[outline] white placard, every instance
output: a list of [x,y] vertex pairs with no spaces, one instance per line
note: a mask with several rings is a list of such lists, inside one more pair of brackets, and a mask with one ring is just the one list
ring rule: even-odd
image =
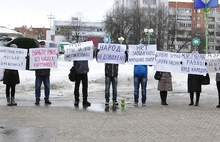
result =
[[97,62],[100,63],[107,63],[120,64],[124,64],[126,59],[125,50],[126,52],[126,45],[118,44],[101,43],[98,44],[98,49],[99,51],[97,55]]
[[24,70],[26,69],[26,61],[27,53],[27,49],[16,48],[10,47],[0,47],[0,68],[7,69]]
[[83,42],[74,44],[66,45],[64,47],[64,60],[70,61],[79,60],[92,60],[93,58],[93,42],[91,41],[86,41],[88,42]]
[[29,49],[30,63],[30,67],[28,68],[33,69],[44,69],[53,68],[57,68],[57,48],[31,48]]

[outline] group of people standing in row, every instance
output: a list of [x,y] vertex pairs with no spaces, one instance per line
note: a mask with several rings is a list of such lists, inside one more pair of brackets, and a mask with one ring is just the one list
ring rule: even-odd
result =
[[[78,107],[80,99],[79,98],[79,90],[81,80],[82,82],[82,95],[83,99],[82,104],[84,106],[89,106],[92,104],[88,100],[88,74],[89,70],[88,61],[87,60],[83,61],[74,61],[73,64],[75,68],[76,74],[76,78],[74,92],[74,97],[75,99],[74,106]],[[133,71],[134,93],[134,106],[138,106],[139,100],[139,91],[141,85],[141,100],[142,106],[146,106],[147,94],[148,67],[147,65],[134,65]],[[110,87],[112,84],[112,97],[113,105],[118,105],[117,96],[118,75],[119,65],[117,64],[105,63],[105,105],[108,106],[110,101]],[[44,85],[44,92],[45,96],[44,98],[45,104],[53,104],[49,99],[50,95],[50,69],[36,69],[35,72],[35,105],[40,105],[41,89],[42,82]],[[6,89],[5,94],[6,92],[7,105],[10,106],[18,105],[15,101],[15,86],[20,83],[19,75],[18,70],[5,69],[4,73],[3,84],[6,84]],[[202,75],[188,74],[188,80],[187,85],[190,96],[190,101],[189,105],[199,106],[199,102],[201,90],[201,85],[202,87],[201,81]],[[170,72],[160,72],[161,76],[158,82],[157,90],[160,91],[161,105],[168,105],[167,101],[167,97],[168,91],[173,91],[172,82],[172,76]],[[216,73],[216,84],[218,92],[218,96],[219,100],[218,104],[216,107],[220,108],[220,73]],[[45,41],[39,42],[40,48],[45,48]],[[194,93],[196,93],[196,100],[194,104]],[[16,44],[12,44],[11,47],[17,48]]]

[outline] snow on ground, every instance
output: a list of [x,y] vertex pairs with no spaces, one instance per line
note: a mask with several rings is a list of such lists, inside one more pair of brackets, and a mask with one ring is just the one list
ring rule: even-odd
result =
[[[72,65],[72,61],[64,61],[62,54],[58,59],[58,68],[51,69],[51,75],[50,79],[51,83],[51,98],[57,98],[61,99],[64,98],[73,97],[73,93],[74,83],[69,81],[68,77],[69,71]],[[88,87],[89,94],[88,92],[90,98],[94,98],[104,99],[104,63],[97,63],[95,59],[89,61],[89,66],[90,70],[88,74],[89,82],[89,89]],[[34,100],[34,96],[35,72],[33,71],[19,70],[20,80],[21,83],[16,86],[16,94],[17,98],[27,100]],[[126,64],[122,65],[119,65],[118,88],[118,97],[125,96],[130,97],[128,98],[133,98],[133,65]],[[167,95],[176,95],[185,97],[189,97],[187,91],[187,74],[179,73],[172,73],[173,87],[174,90]],[[155,94],[159,94],[157,90],[157,85],[158,81],[154,79],[154,75],[155,71],[153,67],[148,67],[148,83],[147,90],[149,95]],[[211,84],[209,85],[203,86],[202,96],[210,97],[217,97],[217,91],[215,83],[215,73],[210,73]],[[5,96],[5,85],[0,81],[0,96],[4,98]],[[44,96],[44,93],[42,89],[42,96]]]

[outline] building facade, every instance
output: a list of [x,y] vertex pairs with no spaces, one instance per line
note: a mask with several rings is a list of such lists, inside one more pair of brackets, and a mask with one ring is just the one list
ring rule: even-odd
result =
[[[203,9],[194,9],[194,3],[192,2],[169,2],[169,15],[176,14],[176,16],[177,28],[181,29],[185,29],[186,33],[190,33],[191,36],[187,37],[192,39],[194,37],[191,35],[198,36],[203,36],[205,39],[206,21],[206,14]],[[216,52],[216,50],[220,50],[220,7],[216,8],[211,8],[209,12],[207,13],[208,15],[208,42],[209,52]],[[182,35],[176,35],[175,39],[176,47],[174,48],[178,48],[178,46],[181,46],[182,42],[177,40],[180,39]],[[186,48],[190,49],[192,45],[190,45]],[[203,42],[201,46],[205,46],[205,42],[204,44]]]
[[[128,7],[132,7],[136,6],[141,7],[148,7],[155,8],[161,3],[163,4],[164,8],[167,8],[169,17],[169,21],[173,22],[173,26],[174,24],[178,30],[182,30],[181,34],[176,32],[174,36],[173,34],[174,46],[174,50],[178,50],[180,47],[184,45],[184,46],[181,50],[181,52],[189,52],[194,49],[191,43],[185,44],[183,44],[187,41],[191,42],[193,37],[199,36],[205,38],[206,23],[205,12],[201,9],[194,9],[194,3],[192,2],[182,2],[163,0],[115,0],[114,6],[117,7],[123,6]],[[220,50],[220,7],[216,8],[212,8],[208,13],[208,42],[209,52],[216,52],[216,50]],[[204,38],[202,44],[201,42],[201,46],[204,46],[204,50],[205,48]],[[175,18],[173,19],[174,14]]]
[[[54,21],[53,27],[52,31],[53,29],[55,32],[55,40],[60,41],[64,41],[68,40],[66,39],[68,34],[72,39],[73,40],[67,41],[72,43],[77,42],[76,40],[75,42],[76,36],[78,36],[78,43],[79,42],[90,40],[92,40],[94,44],[95,48],[96,47],[99,45],[97,44],[104,41],[102,40],[105,35],[104,28],[104,23],[102,22],[82,22],[75,24],[72,23],[72,21]],[[69,33],[70,29],[72,30],[72,33]]]

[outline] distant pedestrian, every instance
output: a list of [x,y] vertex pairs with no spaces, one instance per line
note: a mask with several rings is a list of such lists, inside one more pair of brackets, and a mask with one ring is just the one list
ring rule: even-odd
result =
[[147,92],[146,87],[147,89],[148,72],[148,66],[146,65],[134,65],[134,72],[133,70],[134,74],[133,76],[134,84],[134,106],[137,106],[139,101],[139,89],[141,84],[141,97],[142,95],[141,101],[143,106],[147,105],[146,104],[146,100],[147,98],[146,96]]
[[[50,70],[49,68],[47,69],[36,69],[35,72],[35,77],[36,75],[35,82],[35,96],[36,102],[35,100],[35,105],[39,105],[40,101],[41,93],[41,86],[43,81],[44,87],[44,92],[45,96],[44,98],[45,104],[52,104],[50,100],[49,101],[50,93]],[[40,48],[45,48],[45,43],[46,42],[42,41],[40,43]]]
[[76,73],[76,78],[74,92],[75,99],[74,106],[79,106],[79,91],[80,83],[82,80],[82,88],[83,100],[82,105],[86,107],[91,105],[91,103],[87,101],[88,97],[88,73],[89,71],[88,60],[83,60],[85,61],[74,61],[74,65]]
[[202,90],[201,85],[202,87],[201,80],[203,77],[202,75],[190,74],[188,74],[188,80],[187,84],[188,88],[188,92],[190,93],[190,101],[189,105],[192,106],[190,105],[194,105],[194,91],[196,94],[196,99],[195,106],[199,106],[200,94]]
[[215,107],[220,108],[220,73],[216,73],[216,85],[218,93],[218,105]]
[[158,85],[157,89],[160,91],[161,105],[168,105],[167,102],[167,95],[168,91],[173,91],[172,84],[172,76],[170,72],[161,72],[161,77],[159,81],[158,80]]
[[[6,69],[5,68],[3,80],[3,84],[6,84],[6,93],[7,105],[9,106],[13,105],[11,106],[15,106],[18,104],[15,101],[15,92],[16,84],[19,84],[20,82],[19,74],[18,70]],[[9,46],[12,47],[17,48],[17,45],[16,44],[13,44]]]

